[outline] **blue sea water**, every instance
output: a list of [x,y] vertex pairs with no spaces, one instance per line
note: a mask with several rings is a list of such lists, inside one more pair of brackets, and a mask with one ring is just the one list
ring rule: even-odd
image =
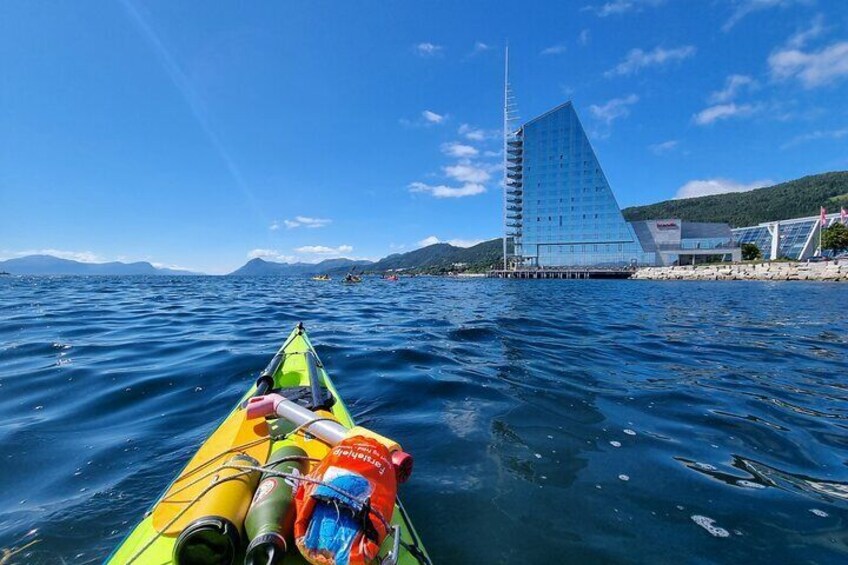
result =
[[325,364],[358,422],[401,441],[416,458],[416,470],[400,493],[435,563],[687,562],[692,563],[785,562],[838,563],[848,558],[848,285],[814,283],[458,280],[419,278],[390,283],[370,278],[358,286],[279,278],[2,277],[0,289],[0,549],[38,542],[11,559],[12,563],[97,563],[117,544],[253,380],[297,321],[304,322]]

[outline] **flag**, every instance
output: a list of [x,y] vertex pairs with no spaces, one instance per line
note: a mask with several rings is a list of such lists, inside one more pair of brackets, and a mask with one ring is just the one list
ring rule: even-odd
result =
[[823,206],[820,209],[820,219],[821,225],[822,227],[826,227],[827,223],[826,210]]

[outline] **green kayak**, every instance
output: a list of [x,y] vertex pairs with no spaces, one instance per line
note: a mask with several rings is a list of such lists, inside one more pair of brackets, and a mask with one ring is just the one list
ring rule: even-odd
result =
[[[249,419],[246,407],[249,398],[273,391],[299,391],[326,396],[326,402],[314,410],[315,418],[337,422],[346,428],[354,428],[354,423],[345,405],[319,359],[302,325],[297,325],[261,376],[229,414],[204,442],[182,471],[105,562],[111,565],[127,565],[132,563],[148,565],[162,565],[174,563],[174,550],[181,533],[203,513],[203,502],[210,492],[208,475],[218,472],[235,456],[254,460],[261,465],[268,463],[269,455],[283,448],[302,449],[309,457],[308,469],[312,470],[330,450],[329,446],[310,434],[297,429],[284,433],[276,433],[277,421]],[[397,499],[390,522],[394,532],[399,532],[398,543],[391,534],[384,540],[376,563],[397,563],[401,565],[431,564],[427,553],[399,499]],[[281,562],[285,564],[307,564],[292,543]],[[241,565],[244,561],[245,534],[242,527],[240,547],[232,562]]]

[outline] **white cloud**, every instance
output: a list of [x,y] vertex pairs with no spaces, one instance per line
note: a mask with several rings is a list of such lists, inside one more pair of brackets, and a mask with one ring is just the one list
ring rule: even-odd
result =
[[459,158],[467,158],[476,156],[479,152],[475,147],[457,142],[443,143],[441,149],[443,153],[452,157]]
[[827,130],[817,130],[806,134],[798,135],[784,145],[780,148],[785,149],[809,142],[825,139],[834,140],[839,140],[848,137],[848,128],[841,128],[843,129]]
[[428,193],[437,198],[457,198],[476,195],[484,193],[486,189],[484,185],[473,183],[466,183],[459,187],[453,187],[445,185],[430,185],[420,182],[414,182],[409,185],[410,192],[417,193]]
[[441,114],[428,109],[421,112],[418,118],[413,120],[406,118],[399,119],[399,122],[402,126],[412,128],[428,128],[445,123],[450,117],[448,114]]
[[786,80],[792,78],[799,80],[804,87],[808,89],[829,84],[848,77],[848,40],[832,44],[817,51],[806,52],[795,48],[787,48],[776,51],[769,56],[768,61],[772,76],[779,80]]
[[728,32],[745,17],[753,13],[773,8],[785,8],[795,4],[809,4],[811,0],[736,0],[734,12],[722,27],[723,31]]
[[678,140],[669,140],[660,143],[649,145],[649,150],[656,155],[663,155],[668,153],[676,149],[679,144]]
[[553,45],[545,48],[539,54],[545,56],[550,55],[557,55],[565,53],[568,50],[564,44]]
[[458,129],[458,133],[463,136],[467,139],[474,141],[483,141],[487,136],[486,132],[482,129],[472,127],[468,124],[462,123]]
[[326,258],[329,255],[341,255],[349,253],[353,251],[353,247],[349,245],[341,245],[337,247],[332,247],[317,245],[308,245],[297,248],[294,250],[297,255],[288,255],[274,249],[267,249],[259,248],[249,251],[247,255],[248,259],[255,259],[257,258],[269,261],[289,263],[314,263]]
[[581,46],[585,46],[589,43],[591,35],[589,29],[583,29],[580,33],[578,37],[578,42]]
[[745,192],[759,188],[775,185],[774,181],[765,179],[754,181],[750,183],[743,183],[729,179],[719,178],[714,179],[694,180],[688,182],[679,188],[674,198],[677,199],[736,192]]
[[468,162],[442,167],[446,176],[463,183],[482,184],[490,180],[491,176],[488,170],[481,166]]
[[260,258],[264,259],[267,258],[275,257],[279,254],[276,250],[258,248],[252,250],[248,252],[247,256],[249,259]]
[[439,53],[443,50],[442,46],[429,42],[421,42],[415,46],[416,53],[420,56],[431,56],[435,55]]
[[[486,184],[491,180],[492,172],[499,166],[486,160],[490,157],[496,157],[500,154],[488,150],[483,153],[484,157],[480,160],[481,150],[463,140],[442,143],[439,150],[454,161],[450,164],[442,166],[440,175],[431,175],[443,180],[432,182],[413,181],[407,187],[410,193],[419,193],[428,194],[436,198],[458,198],[477,195],[486,192]],[[461,123],[457,130],[458,134],[468,140],[475,142],[485,142],[498,136],[495,131],[488,131],[474,127],[467,123]]]
[[353,247],[349,245],[341,245],[337,247],[331,247],[319,245],[307,245],[295,249],[295,252],[302,254],[319,254],[324,255],[349,253],[353,251]]
[[582,10],[594,12],[598,17],[605,17],[641,11],[646,6],[650,6],[654,7],[664,4],[666,0],[611,0],[602,4],[585,6]]
[[492,48],[491,46],[481,41],[477,41],[474,45],[473,49],[470,55],[472,56],[491,50]]
[[418,247],[424,247],[440,243],[447,243],[456,247],[460,247],[465,248],[474,246],[486,240],[480,239],[455,239],[443,240],[433,235],[423,239],[418,242]]
[[425,247],[431,245],[437,244],[441,242],[440,239],[435,236],[430,236],[423,239],[418,242],[418,247]]
[[693,121],[698,125],[708,125],[717,121],[737,117],[747,117],[758,111],[758,107],[748,104],[744,104],[738,105],[734,103],[730,103],[711,106],[701,111],[693,116]]
[[53,249],[37,249],[35,250],[27,250],[13,253],[15,256],[20,257],[32,255],[49,255],[54,257],[86,263],[99,263],[108,262],[106,259],[90,251],[73,251]]
[[269,230],[274,231],[275,231],[279,230],[280,226],[278,222],[275,220],[274,220],[269,227]]
[[639,101],[639,96],[631,94],[625,97],[612,99],[602,105],[590,105],[589,109],[591,114],[597,119],[609,126],[617,119],[628,116],[630,112],[629,107]]
[[[324,227],[330,224],[333,220],[322,218],[316,218],[301,216],[297,216],[293,219],[288,219],[284,220],[285,226],[289,229],[300,227],[313,228],[311,229]],[[272,230],[278,228],[272,227]],[[276,225],[275,221],[274,225]]]
[[483,242],[486,240],[480,239],[451,239],[446,242],[456,247],[460,247],[464,248],[471,247]]
[[167,269],[185,271],[190,271],[193,270],[187,267],[175,264],[171,264],[152,261],[149,261],[151,265],[155,268],[160,269]]
[[621,75],[629,75],[637,73],[644,68],[660,66],[674,62],[678,62],[690,57],[696,53],[696,47],[689,45],[670,49],[658,47],[650,51],[645,51],[638,48],[630,50],[624,60],[615,67],[604,73],[607,77]]
[[803,48],[811,40],[820,36],[828,30],[824,24],[824,19],[823,15],[819,14],[813,18],[809,27],[800,30],[787,41],[787,47],[794,48]]
[[442,123],[445,119],[446,115],[439,114],[430,110],[424,110],[421,115],[426,122],[434,124],[438,124]]
[[296,262],[297,258],[293,256],[283,254],[277,250],[257,248],[249,251],[247,255],[248,259],[259,259],[271,261],[291,263],[292,262]]
[[708,100],[712,104],[718,104],[728,102],[736,98],[742,88],[755,89],[758,85],[754,79],[746,75],[733,74],[727,77],[725,83],[725,87],[721,90],[711,93]]

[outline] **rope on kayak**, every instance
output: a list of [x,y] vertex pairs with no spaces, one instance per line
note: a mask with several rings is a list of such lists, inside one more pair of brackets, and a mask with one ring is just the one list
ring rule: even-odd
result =
[[[313,479],[307,476],[276,471],[267,469],[268,465],[260,466],[254,466],[243,464],[226,464],[224,468],[253,471],[260,471],[269,476],[284,478],[325,486],[343,496],[360,503],[370,513],[378,518],[389,533],[394,531],[392,524],[385,518],[383,514],[371,507],[367,498],[358,497],[339,488],[334,485],[318,479]],[[410,544],[400,539],[401,533],[397,532],[399,544],[422,565],[432,565],[431,561],[418,545],[417,540],[405,512],[401,506],[401,516],[414,543]],[[291,456],[296,459],[299,456]]]
[[[322,480],[298,474],[280,472],[269,468],[284,460],[282,457],[280,460],[269,464],[256,466],[250,465],[241,465],[228,463],[220,465],[208,473],[206,477],[225,469],[232,469],[238,471],[236,474],[214,482],[206,487],[186,504],[175,516],[127,560],[126,565],[131,565],[186,513],[191,507],[210,491],[224,482],[236,479],[258,471],[269,476],[277,477],[321,485],[326,487],[342,495],[358,502],[367,508],[369,512],[377,517],[387,529],[391,530],[391,525],[380,512],[367,505],[367,500],[358,497]],[[291,456],[287,459],[312,459],[307,457]],[[199,481],[204,478],[199,478],[195,482]]]
[[[133,563],[162,536],[164,531],[166,531],[171,527],[198,501],[215,487],[227,481],[236,479],[249,474],[254,471],[244,471],[218,481],[214,482],[202,490],[199,494],[189,501],[183,509],[178,512],[176,516],[169,521],[166,525],[151,538],[127,560],[126,565],[130,565]],[[217,470],[225,469],[227,466],[220,466]]]
[[261,444],[271,439],[268,435],[236,446],[231,446],[225,450],[218,453],[212,456],[202,463],[199,464],[195,467],[179,476],[174,482],[189,477],[212,463],[216,460],[229,454],[234,453],[242,452],[247,449]]
[[[257,439],[235,446],[231,446],[225,450],[214,455],[177,478],[175,482],[188,478],[197,473],[217,460],[231,453],[241,452],[248,448],[253,447],[271,439],[270,436]],[[222,468],[219,467],[205,473],[198,478],[163,498],[162,501],[167,501],[173,497],[215,473]],[[317,417],[301,425],[286,433],[282,439],[286,439],[302,431],[315,423],[322,421],[337,421],[329,417]],[[320,459],[305,457],[301,457],[300,460],[307,460],[311,462],[316,462]],[[293,455],[292,457],[279,460],[274,462],[275,464],[286,460],[291,460],[298,457]]]
[[[173,497],[210,477],[226,467],[219,466],[208,471],[191,482],[172,492],[167,496],[162,498],[161,502],[167,502],[178,503],[181,501],[172,500]],[[318,459],[305,456],[292,455],[290,456],[282,457],[266,464],[275,466],[280,463],[293,460],[315,462],[321,461]]]
[[340,488],[332,484],[319,479],[315,479],[304,475],[288,473],[267,469],[268,465],[255,466],[244,464],[235,464],[227,463],[221,467],[252,472],[259,471],[264,473],[269,476],[289,479],[318,485],[326,487],[345,497],[357,502],[367,509],[369,513],[377,517],[387,530],[391,530],[391,523],[378,511],[371,507],[367,498],[359,497]]

